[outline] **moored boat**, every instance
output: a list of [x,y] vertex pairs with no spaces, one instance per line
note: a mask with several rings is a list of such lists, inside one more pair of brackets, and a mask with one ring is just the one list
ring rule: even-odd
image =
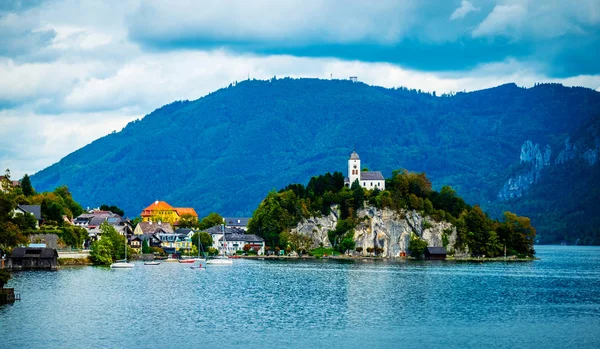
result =
[[143,265],[160,265],[160,262],[156,261],[148,261],[143,263],[145,264]]

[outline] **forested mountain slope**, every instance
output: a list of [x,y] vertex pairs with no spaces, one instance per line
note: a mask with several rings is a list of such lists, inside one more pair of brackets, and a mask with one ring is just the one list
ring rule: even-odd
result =
[[[538,197],[544,192],[545,174],[552,171],[567,138],[576,139],[585,133],[593,154],[594,138],[591,128],[600,116],[600,93],[586,88],[569,88],[555,84],[545,84],[526,89],[509,84],[485,90],[446,96],[437,96],[403,88],[389,89],[341,80],[287,79],[264,81],[244,81],[217,91],[197,100],[177,102],[161,107],[145,117],[70,154],[57,163],[31,176],[37,190],[48,190],[62,184],[68,185],[75,199],[85,206],[116,204],[133,217],[152,201],[160,199],[177,206],[193,206],[201,216],[214,210],[224,215],[250,215],[268,191],[295,182],[305,183],[315,173],[346,171],[347,159],[353,148],[360,154],[363,166],[380,171],[389,178],[392,170],[402,168],[426,173],[436,188],[449,184],[468,202],[499,212],[507,207],[513,212],[532,216],[534,224],[545,228],[537,233],[552,242],[559,233],[535,214],[556,208],[559,221],[564,216],[564,229],[581,230],[576,215],[560,212],[565,200],[560,195]],[[530,163],[522,160],[522,147],[528,141],[544,151],[549,147],[552,166],[545,166],[528,185],[505,197],[500,194],[510,180],[529,170]],[[585,159],[578,155],[559,164],[570,169],[560,182],[567,189],[583,181],[598,189],[598,162],[570,166]],[[580,200],[590,200],[588,194]]]

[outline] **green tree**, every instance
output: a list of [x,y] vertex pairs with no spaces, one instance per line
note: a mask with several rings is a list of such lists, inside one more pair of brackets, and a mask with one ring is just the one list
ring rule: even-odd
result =
[[2,269],[0,269],[0,289],[3,289],[6,284],[12,277],[11,278],[11,274],[8,270]]
[[219,213],[212,212],[201,220],[198,225],[199,230],[205,230],[223,223],[223,217],[218,214]]
[[340,243],[340,252],[349,254],[349,251],[354,249],[355,247],[355,243],[352,237],[348,236],[344,238],[343,238],[341,242]]
[[108,206],[110,205],[103,204],[98,208],[101,210],[105,211],[109,211],[118,215],[122,217],[124,216],[124,211],[118,207],[114,205]]
[[142,252],[143,254],[147,254],[152,253],[152,250],[149,245],[148,240],[149,239],[144,239],[142,243]]
[[95,265],[109,265],[114,262],[115,259],[113,255],[114,246],[113,245],[111,239],[108,238],[93,242],[90,249],[90,258]]
[[408,247],[408,251],[412,257],[417,258],[419,259],[423,257],[424,253],[427,248],[427,241],[424,240],[413,234],[410,239]]
[[193,228],[198,226],[199,224],[198,219],[197,217],[190,214],[185,214],[180,217],[179,222],[179,226],[185,228]]
[[22,179],[21,182],[21,188],[23,193],[26,197],[33,196],[35,193],[29,177],[28,174],[25,174]]
[[198,239],[200,239],[200,243],[201,243],[203,248],[205,251],[210,247],[212,246],[213,242],[212,236],[206,232],[195,232],[192,236],[192,245],[198,247]]

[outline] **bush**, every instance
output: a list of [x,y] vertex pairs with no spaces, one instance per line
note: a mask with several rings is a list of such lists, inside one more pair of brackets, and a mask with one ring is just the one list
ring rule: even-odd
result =
[[428,245],[426,241],[414,235],[413,235],[410,240],[408,247],[408,250],[411,256],[415,258],[422,258],[423,255]]

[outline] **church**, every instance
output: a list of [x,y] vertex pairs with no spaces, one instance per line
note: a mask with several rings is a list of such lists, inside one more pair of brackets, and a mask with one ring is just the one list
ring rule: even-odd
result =
[[357,153],[353,151],[348,161],[348,175],[345,179],[345,186],[351,186],[354,181],[358,180],[361,187],[371,190],[377,188],[380,190],[385,190],[385,179],[380,171],[361,171],[360,159]]

